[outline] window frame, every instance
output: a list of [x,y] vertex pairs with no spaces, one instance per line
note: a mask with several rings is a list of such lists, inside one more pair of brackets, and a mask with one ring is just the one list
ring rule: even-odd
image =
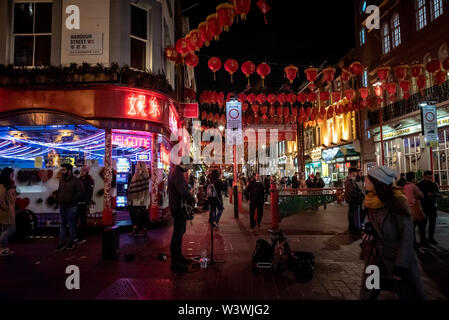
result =
[[[35,65],[36,45],[36,36],[50,36],[50,52],[49,50],[50,57],[50,61],[49,65],[51,65],[51,52],[52,44],[51,40],[53,27],[53,23],[51,23],[51,33],[36,33],[35,31],[36,13],[35,15],[36,10],[35,7],[37,3],[50,3],[52,7],[52,18],[53,16],[53,0],[14,0],[11,7],[12,12],[11,15],[11,28],[10,35],[11,39],[10,52],[10,63],[16,66],[20,66],[15,64],[15,49],[16,37],[21,37],[28,36],[33,37],[32,65],[19,65],[27,68],[33,68],[38,67]],[[20,3],[29,4],[33,4],[33,20],[32,27],[33,29],[31,33],[15,33],[14,27],[15,25],[15,5]]]
[[[135,3],[130,3],[130,8],[133,6],[139,9],[146,11],[147,17],[146,16],[146,21],[147,39],[144,39],[140,37],[132,35],[130,29],[130,35],[129,33],[130,39],[129,38],[130,43],[130,62],[129,64],[131,69],[142,71],[149,69],[150,63],[149,55],[150,39],[149,41],[150,35],[150,9],[140,6]],[[139,69],[132,67],[132,63],[131,58],[132,60],[131,49],[131,39],[134,39],[145,43],[145,64],[144,69]],[[130,9],[130,22],[132,25],[132,20],[131,11]]]
[[[431,0],[429,4],[430,6],[430,14],[431,22],[433,22],[444,14],[444,9],[442,0]],[[435,5],[437,2],[439,7],[438,14],[439,12],[438,16],[435,16],[436,12],[435,9]]]
[[[385,22],[382,26],[381,30],[382,42],[382,51],[384,55],[385,55],[391,52],[392,51],[391,40],[390,28],[389,23]],[[386,41],[388,41],[388,46],[386,46]],[[385,29],[387,29],[387,32],[385,32]],[[388,48],[388,52],[387,50]]]
[[[428,24],[428,19],[427,14],[428,16],[427,9],[427,0],[416,0],[415,3],[416,17],[416,21],[417,31],[420,31],[424,29]],[[422,6],[420,6],[420,1],[424,1],[423,2]],[[422,27],[420,23],[421,21],[421,15],[422,17]],[[423,10],[422,16],[421,14],[421,10]]]
[[[401,27],[400,18],[399,13],[394,13],[391,19],[391,41],[392,49],[394,49],[398,47],[402,44]],[[395,21],[397,17],[397,24],[396,26]]]

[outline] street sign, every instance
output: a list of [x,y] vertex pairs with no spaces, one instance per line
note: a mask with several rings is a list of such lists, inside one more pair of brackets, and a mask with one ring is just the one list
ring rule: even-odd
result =
[[195,119],[199,117],[199,112],[198,103],[180,103],[181,109],[183,110],[183,114],[184,118],[190,118]]
[[227,129],[242,129],[242,115],[241,104],[239,101],[235,100],[231,100],[226,103],[226,111],[227,125]]
[[438,138],[438,131],[437,114],[436,107],[427,105],[428,106],[423,106],[421,110],[422,110],[421,114],[422,120],[423,133],[425,141],[427,147],[437,148],[439,139]]

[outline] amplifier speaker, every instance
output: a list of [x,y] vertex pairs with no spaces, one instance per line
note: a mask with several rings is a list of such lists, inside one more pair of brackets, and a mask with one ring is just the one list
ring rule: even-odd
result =
[[102,242],[102,258],[108,260],[113,260],[118,258],[119,256],[119,239],[120,237],[119,226],[112,226],[104,229],[103,233]]

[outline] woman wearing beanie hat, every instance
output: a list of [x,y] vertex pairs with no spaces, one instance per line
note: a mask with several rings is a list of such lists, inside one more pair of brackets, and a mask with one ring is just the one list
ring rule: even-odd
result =
[[368,210],[368,222],[363,235],[363,246],[368,243],[373,249],[365,260],[366,264],[378,264],[381,274],[380,290],[370,290],[366,288],[365,281],[367,274],[363,272],[362,281],[361,298],[375,300],[382,290],[387,289],[385,285],[390,284],[401,300],[418,299],[426,299],[422,284],[418,262],[414,249],[414,231],[412,218],[405,195],[393,184],[396,175],[394,170],[388,167],[378,166],[369,170],[365,182],[365,188],[368,193],[365,199],[365,205]]

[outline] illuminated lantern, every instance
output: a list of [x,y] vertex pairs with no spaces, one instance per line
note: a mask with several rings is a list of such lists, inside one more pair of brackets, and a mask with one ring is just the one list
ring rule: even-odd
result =
[[199,59],[197,55],[193,53],[190,53],[186,56],[185,61],[186,65],[187,65],[194,68],[199,64]]
[[[217,101],[218,105],[222,108],[224,107],[224,94],[225,93],[221,92],[217,94]],[[229,94],[228,95],[229,97]]]
[[250,104],[254,104],[256,100],[257,96],[253,93],[252,93],[247,96],[247,100]]
[[243,102],[242,105],[242,111],[245,112],[247,111],[249,106],[247,102]]
[[397,90],[397,86],[395,82],[390,82],[392,83],[388,83],[387,89],[390,96],[392,96],[396,94]]
[[426,65],[426,69],[429,73],[433,74],[441,70],[441,64],[439,60],[437,59],[431,59]]
[[363,66],[360,62],[356,61],[357,62],[354,62],[350,65],[349,70],[353,75],[358,76],[362,75],[364,71],[364,67]]
[[218,20],[221,29],[222,28],[225,32],[229,31],[229,27],[233,24],[234,17],[234,13],[232,4],[228,3],[224,3],[217,6],[216,9]]
[[270,106],[269,112],[270,116],[274,116],[275,114],[275,108],[272,106]]
[[288,107],[285,107],[283,111],[283,114],[284,118],[288,118],[290,114],[290,111]]
[[330,105],[327,110],[327,118],[329,118],[333,117],[334,111],[334,107],[331,105]]
[[281,105],[277,107],[277,115],[278,117],[282,117],[283,115],[283,113],[284,107]]
[[209,35],[208,29],[207,22],[201,22],[198,27],[199,35],[201,39],[205,44],[208,47],[210,43],[210,42],[213,38],[213,37],[210,33]]
[[333,103],[340,101],[342,98],[342,93],[338,91],[334,91],[333,93],[332,91],[332,102],[335,102]]
[[418,89],[422,91],[426,87],[427,77],[424,75],[420,75],[417,79],[417,83]]
[[292,116],[296,118],[298,115],[298,109],[296,107],[292,107],[291,110],[291,112]]
[[195,47],[191,41],[190,37],[190,33],[186,35],[185,38],[189,52],[190,53],[194,53],[196,48]]
[[352,76],[351,72],[347,69],[346,68],[342,68],[342,73],[341,75],[342,81],[346,82],[350,80]]
[[233,74],[238,70],[239,66],[238,62],[236,60],[232,59],[227,59],[224,65],[225,70],[230,74],[231,78],[231,83],[233,83]]
[[299,115],[298,120],[301,122],[303,122],[305,118],[305,111],[303,107],[302,106],[299,110]]
[[217,113],[214,115],[214,122],[218,122],[216,123],[220,122],[220,115],[221,114]]
[[330,97],[330,93],[326,91],[322,91],[319,93],[320,101],[323,102],[329,100]]
[[355,96],[355,90],[353,89],[346,89],[345,92],[345,96],[348,100],[352,101]]
[[290,83],[291,85],[295,79],[296,79],[298,71],[298,69],[296,66],[290,65],[286,67],[285,66],[284,72],[286,76]]
[[222,30],[219,24],[217,15],[215,12],[215,14],[208,15],[206,20],[207,26],[208,37],[211,38],[211,37],[215,39],[215,40],[219,40],[219,35],[221,34]]
[[377,97],[381,97],[383,92],[382,91],[382,87],[380,86],[375,86],[374,89],[375,94]]
[[215,73],[222,68],[222,64],[221,60],[217,57],[211,57],[208,61],[208,66],[210,70],[214,73],[214,80],[216,80],[216,78]]
[[264,79],[270,74],[271,70],[270,66],[266,63],[262,63],[258,65],[256,70],[260,77],[261,77],[262,81],[262,86],[264,86]]
[[214,117],[213,113],[208,113],[207,119],[210,121],[213,121]]
[[446,80],[446,72],[444,71],[438,71],[435,75],[435,83],[441,86]]
[[267,118],[266,114],[268,110],[268,107],[266,106],[261,106],[261,112],[263,116],[262,117],[263,120],[265,121]]
[[277,100],[277,98],[276,94],[269,94],[267,97],[267,101],[271,104],[269,105],[273,105]]
[[282,94],[278,94],[277,99],[279,103],[280,104],[282,105],[287,102],[287,95],[284,93],[280,93]]
[[387,66],[383,66],[378,68],[377,71],[378,78],[382,81],[386,81],[388,79],[391,68]]
[[246,17],[251,7],[251,0],[233,0],[234,7],[236,14],[240,15],[240,16],[242,20],[246,20]]
[[364,100],[366,100],[368,97],[369,93],[369,89],[365,87],[363,87],[359,89],[360,97]]
[[290,93],[289,95],[288,93],[287,100],[292,106],[297,100],[297,95],[294,93]]
[[407,76],[409,68],[409,66],[405,64],[403,64],[396,66],[394,69],[395,74],[398,80],[405,80],[405,79]]
[[307,100],[307,94],[304,92],[300,92],[297,97],[297,100],[302,104],[304,104]]
[[187,54],[189,51],[189,50],[186,39],[184,38],[180,38],[182,39],[177,40],[175,47],[176,47],[176,51],[184,58]]
[[410,89],[410,80],[403,80],[401,81],[400,82],[400,86],[403,92],[408,92]]
[[257,95],[256,100],[259,104],[262,104],[266,102],[266,95],[262,93],[261,93]]
[[174,51],[176,51],[176,49],[172,47],[167,47],[164,51],[164,56],[168,59],[173,61]]
[[447,58],[443,61],[442,65],[445,70],[449,72],[449,57]]
[[223,125],[227,124],[226,123],[226,119],[225,114],[222,114],[220,118],[220,123]]
[[312,92],[310,93],[309,94],[307,98],[307,101],[312,103],[317,101],[318,99],[318,97],[316,93]]
[[324,118],[326,115],[326,109],[323,105],[320,109],[320,113],[319,111],[321,119],[325,119]]
[[207,115],[206,111],[203,111],[201,114],[201,118],[202,120],[206,120],[207,119]]
[[242,103],[245,101],[246,101],[247,98],[245,94],[241,93],[238,95],[238,101]]
[[308,81],[310,82],[314,82],[316,79],[318,75],[318,69],[313,67],[313,66],[308,67],[310,68],[305,69],[305,73]]
[[255,72],[256,68],[254,63],[250,61],[245,61],[241,66],[241,70],[245,75],[248,80],[248,87],[250,83],[249,81],[249,77]]
[[257,119],[257,114],[259,110],[259,105],[257,104],[252,104],[251,108],[254,114],[254,118],[255,116]]
[[211,91],[209,95],[209,97],[210,101],[209,99],[210,104],[215,104],[217,101],[217,93],[215,91]]
[[325,68],[323,71],[323,80],[329,83],[333,81],[335,76],[336,69],[331,67],[329,68]]
[[417,63],[418,64],[413,64],[411,67],[411,73],[413,78],[417,78],[421,76],[422,74],[423,69],[424,65],[423,64]]
[[262,12],[264,16],[265,24],[267,24],[266,15],[266,13],[271,9],[265,0],[259,0],[257,3],[257,4],[259,8]]
[[204,43],[204,42],[200,34],[198,29],[195,29],[190,32],[190,39],[191,43],[195,46],[196,51],[198,51],[203,47]]

